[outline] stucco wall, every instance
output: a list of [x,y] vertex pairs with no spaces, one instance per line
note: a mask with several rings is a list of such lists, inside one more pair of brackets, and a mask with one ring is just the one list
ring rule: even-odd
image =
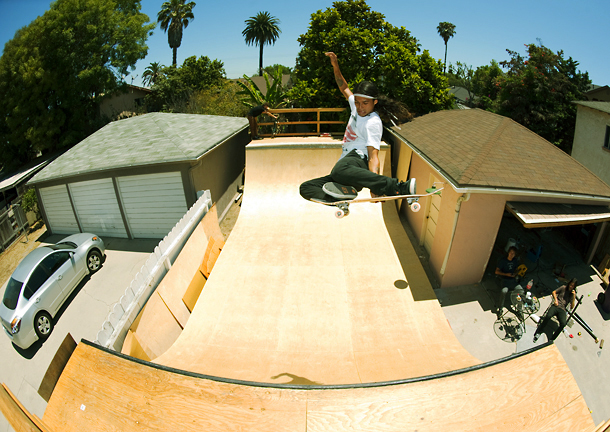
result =
[[572,156],[605,182],[610,185],[610,171],[608,168],[610,165],[610,151],[603,148],[604,141],[606,130],[606,126],[610,126],[610,114],[604,113],[597,110],[582,106],[578,107]]
[[441,285],[443,287],[447,287],[474,283],[479,282],[483,278],[485,269],[490,258],[505,208],[505,197],[499,195],[477,194],[471,194],[467,201],[461,203],[455,232]]
[[[458,199],[463,195],[455,191],[450,184],[446,183],[442,192],[436,229],[429,257],[430,266],[441,288],[479,282],[482,278],[493,248],[504,210],[506,197],[486,194],[472,194],[469,199],[461,204],[456,225],[456,210]],[[411,157],[409,176],[417,179],[417,193],[423,193],[435,180],[444,181],[443,177],[437,172],[423,159],[415,153],[401,149],[401,157]],[[415,214],[406,206],[401,207],[401,213],[408,221],[421,246],[423,245],[431,198],[425,198],[420,201],[422,209]],[[398,160],[398,165],[406,164],[404,160]],[[407,146],[403,142],[400,146]]]

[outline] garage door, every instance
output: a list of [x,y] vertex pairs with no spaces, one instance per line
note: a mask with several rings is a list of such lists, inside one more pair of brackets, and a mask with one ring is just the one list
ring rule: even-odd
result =
[[127,234],[120,211],[112,179],[108,178],[96,180],[73,183],[69,184],[70,193],[73,200],[79,222],[84,232],[90,232],[102,236],[126,238]]
[[118,177],[117,180],[122,202],[131,233],[134,238],[163,238],[187,212],[187,205],[180,171],[167,173]]
[[71,234],[80,232],[72,207],[68,194],[67,185],[61,185],[38,189],[40,194],[47,219],[51,231],[56,234]]

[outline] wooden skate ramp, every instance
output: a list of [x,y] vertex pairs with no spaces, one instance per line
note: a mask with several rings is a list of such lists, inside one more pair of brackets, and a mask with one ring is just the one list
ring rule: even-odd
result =
[[283,144],[280,140],[256,143],[247,149],[246,187],[240,216],[179,339],[153,363],[140,361],[81,342],[66,366],[47,407],[43,420],[53,431],[111,430],[250,431],[385,431],[494,430],[507,431],[592,430],[594,425],[577,385],[557,348],[551,344],[505,361],[482,364],[466,352],[453,335],[419,261],[401,227],[393,203],[353,205],[349,217],[339,220],[334,217],[332,208],[305,201],[297,193],[301,181],[328,173],[340,153],[340,144],[327,140],[321,144],[313,140],[302,139]]
[[303,181],[329,173],[340,154],[340,142],[327,139],[320,145],[319,138],[282,143],[279,139],[262,141],[248,146],[244,197],[238,220],[181,335],[169,350],[153,362],[198,373],[243,380],[272,383],[331,384],[367,383],[423,376],[459,369],[479,363],[459,343],[451,330],[415,253],[396,215],[395,203],[353,205],[349,217],[335,219],[333,208],[306,201],[299,194],[299,186]]

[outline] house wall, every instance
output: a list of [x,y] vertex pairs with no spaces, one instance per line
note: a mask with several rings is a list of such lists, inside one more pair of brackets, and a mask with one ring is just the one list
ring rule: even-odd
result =
[[131,113],[136,112],[142,100],[149,92],[128,86],[127,92],[119,94],[103,101],[100,105],[100,111],[103,116],[113,119],[123,113]]
[[[440,288],[479,282],[482,278],[493,248],[504,210],[506,197],[501,195],[473,194],[460,204],[456,219],[456,209],[458,209],[458,201],[463,194],[456,192],[447,182],[441,196],[439,212],[434,238],[429,257],[430,266],[435,275]],[[436,181],[444,181],[443,177],[418,155],[407,150],[408,146],[401,142],[397,142],[401,156],[398,161],[398,167],[408,164],[403,158],[411,157],[409,177],[417,178],[417,192],[422,193]],[[406,205],[401,207],[401,214],[407,219],[421,247],[423,246],[431,198],[423,198],[420,202],[423,208],[417,213],[411,211]]]
[[[441,287],[447,287],[475,283],[481,281],[491,255],[504,211],[506,199],[500,195],[478,194],[471,194],[465,197],[459,208],[457,223],[447,262],[444,271],[444,275],[440,275],[441,281]],[[455,216],[457,205],[457,199],[454,209]]]
[[582,106],[578,106],[572,155],[577,160],[600,178],[606,183],[610,185],[610,171],[607,166],[610,166],[610,150],[603,148],[606,131],[606,127],[610,125],[610,114],[604,113],[597,110]]
[[[214,148],[202,156],[198,162],[192,166],[190,170],[191,182],[194,186],[194,191],[210,190],[212,198],[212,202],[216,204],[218,213],[220,215],[224,214],[225,209],[231,204],[231,200],[237,191],[232,191],[228,190],[242,173],[245,167],[245,147],[250,141],[247,127],[241,131],[220,145]],[[228,199],[222,199],[225,194]]]

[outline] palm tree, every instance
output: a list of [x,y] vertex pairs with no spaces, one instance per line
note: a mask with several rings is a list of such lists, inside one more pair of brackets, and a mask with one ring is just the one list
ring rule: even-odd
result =
[[265,44],[275,44],[281,32],[279,26],[280,22],[278,18],[273,17],[267,12],[259,12],[256,16],[245,20],[246,26],[242,33],[248,46],[253,44],[260,46],[259,69],[259,76],[263,76],[263,48]]
[[447,47],[448,40],[455,35],[455,25],[451,23],[447,22],[440,22],[437,28],[439,35],[443,38],[445,45],[445,53],[444,70],[444,74],[446,71]]
[[173,50],[173,60],[172,65],[176,67],[177,61],[177,49],[181,44],[183,29],[187,27],[190,21],[194,19],[192,10],[196,3],[191,1],[185,4],[185,0],[170,0],[164,2],[161,10],[158,14],[158,21],[162,30],[168,32],[168,41],[169,45]]
[[150,87],[155,84],[161,74],[161,70],[165,67],[157,62],[153,62],[148,66],[146,68],[142,75],[142,83]]

